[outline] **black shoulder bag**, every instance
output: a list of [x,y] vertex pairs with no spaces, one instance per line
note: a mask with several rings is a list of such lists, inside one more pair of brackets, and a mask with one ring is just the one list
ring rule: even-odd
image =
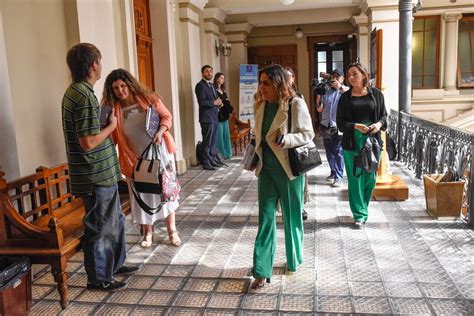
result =
[[[292,173],[295,177],[303,174],[309,171],[322,164],[322,161],[317,148],[313,140],[310,140],[309,142],[301,146],[296,147],[288,149],[288,153],[290,165]],[[288,106],[288,132],[291,133],[291,128],[292,112],[291,105],[293,98],[290,98]]]

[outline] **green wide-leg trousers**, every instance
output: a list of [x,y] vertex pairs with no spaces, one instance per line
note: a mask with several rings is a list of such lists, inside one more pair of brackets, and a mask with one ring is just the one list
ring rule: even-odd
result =
[[359,221],[366,222],[368,217],[368,207],[374,187],[375,189],[377,172],[368,173],[357,167],[356,170],[356,175],[360,176],[354,176],[354,157],[363,145],[368,136],[355,129],[354,135],[356,146],[356,151],[343,150],[343,155],[348,182],[348,191],[350,207],[355,221]]
[[259,175],[258,184],[259,224],[258,231],[254,246],[253,265],[253,273],[254,277],[262,277],[271,278],[272,274],[275,255],[277,237],[276,216],[276,211],[277,203],[280,202],[284,224],[285,242],[287,265],[288,271],[296,271],[298,267],[303,261],[303,250],[304,234],[302,217],[304,180],[304,176],[300,176],[295,179],[290,181],[282,168],[266,168],[264,167]]

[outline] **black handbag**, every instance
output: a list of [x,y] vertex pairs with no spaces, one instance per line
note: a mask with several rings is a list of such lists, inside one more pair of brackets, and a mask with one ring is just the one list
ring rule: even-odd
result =
[[[309,142],[301,146],[296,147],[288,149],[288,153],[290,165],[290,167],[294,176],[299,176],[309,171],[322,164],[322,161],[317,148],[313,140],[310,140]],[[291,132],[291,105],[292,97],[289,101],[288,114],[288,132]]]
[[356,169],[359,168],[363,171],[368,173],[377,172],[378,168],[380,155],[381,151],[381,148],[376,137],[369,135],[361,148],[358,153],[353,159],[354,165],[353,172],[354,176],[359,177],[362,173],[357,176]]

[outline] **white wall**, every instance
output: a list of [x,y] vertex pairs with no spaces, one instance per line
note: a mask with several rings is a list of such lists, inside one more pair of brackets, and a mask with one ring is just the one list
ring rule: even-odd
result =
[[[33,0],[29,1],[2,1],[3,28],[7,66],[9,79],[12,109],[12,116],[8,117],[8,112],[2,112],[2,120],[7,119],[12,130],[9,133],[12,138],[16,135],[16,143],[18,148],[18,163],[21,176],[31,173],[40,165],[50,166],[66,161],[61,119],[61,101],[64,91],[70,80],[65,58],[68,47],[63,2],[59,0],[50,0],[46,1]],[[8,95],[8,80],[2,81],[2,89]],[[13,149],[9,144],[5,150],[4,143],[0,143],[0,151]],[[8,143],[15,141],[9,138]],[[2,71],[2,76],[8,75]]]

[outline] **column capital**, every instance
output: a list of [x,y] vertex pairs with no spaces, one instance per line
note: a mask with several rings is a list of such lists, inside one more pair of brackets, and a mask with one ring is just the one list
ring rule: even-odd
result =
[[226,24],[225,27],[226,34],[243,34],[248,35],[251,31],[253,29],[254,25],[250,23],[236,23],[232,24]]
[[198,12],[203,11],[203,10],[205,6],[208,2],[208,0],[178,0],[179,6],[181,8],[187,7],[192,8],[198,11]]
[[368,18],[366,14],[362,13],[360,15],[356,16],[352,16],[349,21],[359,34],[367,34],[368,32],[368,25],[369,27]]
[[443,15],[443,19],[444,18],[446,22],[456,22],[462,18],[462,11],[458,10],[454,11],[454,10],[450,11],[446,11]]
[[205,8],[203,11],[203,17],[205,21],[214,21],[214,23],[219,24],[224,24],[227,14],[222,10],[218,8]]

